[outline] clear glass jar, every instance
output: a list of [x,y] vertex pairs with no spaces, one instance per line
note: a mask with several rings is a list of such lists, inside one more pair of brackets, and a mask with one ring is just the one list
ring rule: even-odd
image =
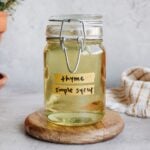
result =
[[47,44],[44,50],[44,83],[45,105],[45,109],[48,120],[56,124],[64,125],[69,126],[77,126],[93,124],[101,120],[104,114],[105,108],[105,51],[103,46],[102,33],[102,23],[101,16],[81,15],[72,15],[66,16],[52,17],[46,31],[47,37]]

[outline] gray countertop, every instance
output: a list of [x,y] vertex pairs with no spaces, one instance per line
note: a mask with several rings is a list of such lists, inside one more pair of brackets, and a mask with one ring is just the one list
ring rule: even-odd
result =
[[25,91],[21,91],[13,92],[9,89],[2,89],[0,92],[0,150],[51,150],[77,150],[75,149],[82,150],[137,150],[150,150],[150,119],[143,119],[131,117],[122,114],[122,116],[125,122],[125,126],[124,130],[120,135],[113,139],[109,141],[104,142],[95,144],[81,145],[70,145],[50,143],[34,139],[25,134],[24,129],[24,120],[27,115],[32,112],[35,111],[40,108],[43,107],[43,94],[41,93],[30,93]]

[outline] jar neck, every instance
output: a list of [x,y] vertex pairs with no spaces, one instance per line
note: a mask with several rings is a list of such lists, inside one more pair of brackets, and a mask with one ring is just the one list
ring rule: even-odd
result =
[[[47,47],[49,47],[51,49],[60,49],[61,45],[60,43],[60,39],[47,39]],[[70,49],[79,49],[80,44],[76,41],[78,40],[73,39],[75,40],[66,40],[64,43],[65,47],[69,48]],[[89,39],[91,40],[87,39],[85,41],[85,47],[92,46],[93,45],[97,45],[101,47],[103,44],[103,40],[101,39],[96,39],[98,40],[93,39],[95,40]]]
[[[103,40],[101,39],[86,39],[85,42],[86,44],[91,45],[98,44],[102,44],[103,42]],[[47,43],[50,44],[60,44],[60,39],[56,38],[58,39],[48,38],[47,39]],[[65,43],[68,44],[77,44],[77,40],[75,39],[68,39],[70,40],[66,40]]]

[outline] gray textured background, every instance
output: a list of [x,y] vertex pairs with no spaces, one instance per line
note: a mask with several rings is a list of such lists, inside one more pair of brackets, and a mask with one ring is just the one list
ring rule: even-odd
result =
[[38,0],[25,0],[22,4],[18,6],[16,11],[13,16],[15,19],[9,18],[8,23],[8,28],[0,44],[0,72],[5,72],[9,77],[8,86],[14,89],[24,89],[38,91],[42,90],[43,84],[43,50],[45,43],[45,28],[48,20],[51,15],[60,14],[83,13],[96,13],[104,15],[104,42],[107,52],[107,83],[108,87],[116,86],[119,84],[121,72],[125,69],[132,66],[137,66],[137,65],[150,67],[150,21],[150,0]]

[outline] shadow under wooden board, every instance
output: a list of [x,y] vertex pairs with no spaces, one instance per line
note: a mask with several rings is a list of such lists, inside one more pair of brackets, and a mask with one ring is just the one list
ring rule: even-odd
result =
[[93,125],[73,127],[66,126],[56,125],[47,121],[47,117],[45,116],[44,111],[38,111],[31,114],[26,118],[25,123],[25,129],[27,133],[27,134],[38,139],[47,141],[51,142],[69,144],[82,144],[95,143],[108,140],[116,136],[122,131],[124,127],[124,123],[122,119],[118,113],[110,110],[106,110],[106,113],[102,121]]

